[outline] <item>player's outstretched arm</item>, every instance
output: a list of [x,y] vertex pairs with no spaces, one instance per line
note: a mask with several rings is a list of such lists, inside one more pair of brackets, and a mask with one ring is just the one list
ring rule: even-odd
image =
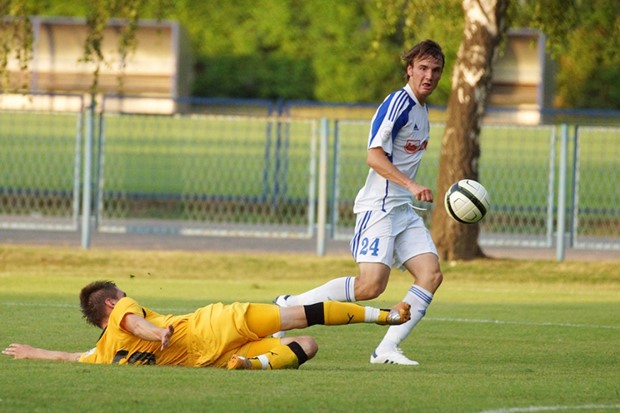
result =
[[67,361],[78,362],[82,353],[72,353],[60,351],[56,351],[33,347],[26,344],[13,343],[3,350],[1,353],[12,357],[15,359],[25,359],[46,360]]

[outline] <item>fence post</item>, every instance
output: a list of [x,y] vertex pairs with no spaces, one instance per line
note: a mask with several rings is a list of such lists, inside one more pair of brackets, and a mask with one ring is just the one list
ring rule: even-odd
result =
[[572,141],[573,146],[571,170],[571,200],[569,208],[570,213],[570,221],[568,242],[570,248],[573,248],[576,235],[578,220],[579,185],[580,173],[579,175],[580,161],[579,134],[578,125],[574,125]]
[[92,195],[91,191],[92,179],[92,164],[93,152],[94,130],[94,119],[95,97],[92,96],[90,105],[86,115],[86,130],[84,150],[83,179],[82,208],[82,219],[81,244],[84,249],[88,249],[91,241],[91,209]]
[[331,183],[331,200],[330,204],[331,208],[331,214],[329,228],[330,226],[330,237],[334,240],[336,233],[336,229],[339,217],[339,185],[340,163],[340,146],[339,125],[339,121],[335,119],[333,130],[334,141],[333,146],[333,154],[332,163],[333,173]]
[[[104,104],[102,100],[102,109],[98,118],[99,120],[97,136],[97,147],[96,154],[97,158],[94,167],[94,175],[93,184],[94,194],[92,197],[93,202],[92,203],[94,209],[93,214],[93,229],[98,230],[101,219],[100,219],[103,212],[103,192],[104,156],[103,148],[104,148],[105,133]],[[93,142],[93,148],[94,146],[94,140]]]
[[328,142],[329,124],[327,118],[322,118],[320,125],[319,161],[318,198],[317,227],[317,256],[324,256],[325,254],[327,215],[327,169],[328,147]]
[[551,247],[553,244],[553,235],[555,211],[555,200],[556,170],[555,166],[556,160],[557,134],[557,127],[553,127],[550,141],[549,162],[548,190],[547,197],[547,216],[546,241],[547,245]]
[[83,133],[84,111],[84,107],[82,102],[80,111],[77,116],[75,149],[74,166],[73,198],[72,204],[73,206],[73,217],[72,221],[76,230],[79,228],[80,198],[80,188],[81,178],[80,173],[82,166],[82,145]]
[[558,199],[557,232],[556,257],[557,261],[563,261],[565,256],[565,235],[566,213],[566,200],[567,178],[568,134],[568,124],[562,124],[561,135],[561,140],[559,166]]

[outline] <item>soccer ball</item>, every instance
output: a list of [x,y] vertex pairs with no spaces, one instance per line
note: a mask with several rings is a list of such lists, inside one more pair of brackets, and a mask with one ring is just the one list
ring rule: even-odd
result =
[[488,192],[479,182],[469,179],[464,179],[453,184],[445,194],[444,203],[448,215],[459,223],[468,224],[473,224],[478,222],[485,216],[489,209],[490,205]]

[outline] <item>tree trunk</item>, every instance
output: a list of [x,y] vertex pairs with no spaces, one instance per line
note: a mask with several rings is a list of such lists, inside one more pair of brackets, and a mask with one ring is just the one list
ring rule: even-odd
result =
[[492,65],[505,31],[505,17],[509,0],[463,0],[465,23],[464,35],[457,55],[457,59],[452,76],[452,84],[447,113],[448,117],[441,147],[439,175],[437,184],[436,203],[432,216],[432,235],[437,247],[440,258],[446,260],[465,260],[484,256],[478,242],[479,224],[468,225],[460,224],[448,217],[443,206],[443,195],[453,183],[465,178],[478,180],[478,168],[480,153],[479,137],[481,121],[484,113],[492,77]]

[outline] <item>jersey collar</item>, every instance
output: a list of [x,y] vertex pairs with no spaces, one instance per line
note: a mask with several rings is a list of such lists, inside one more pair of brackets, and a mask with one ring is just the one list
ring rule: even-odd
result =
[[409,84],[407,83],[404,88],[403,88],[414,101],[416,105],[423,107],[425,107],[425,105],[420,104],[420,103],[414,93]]

